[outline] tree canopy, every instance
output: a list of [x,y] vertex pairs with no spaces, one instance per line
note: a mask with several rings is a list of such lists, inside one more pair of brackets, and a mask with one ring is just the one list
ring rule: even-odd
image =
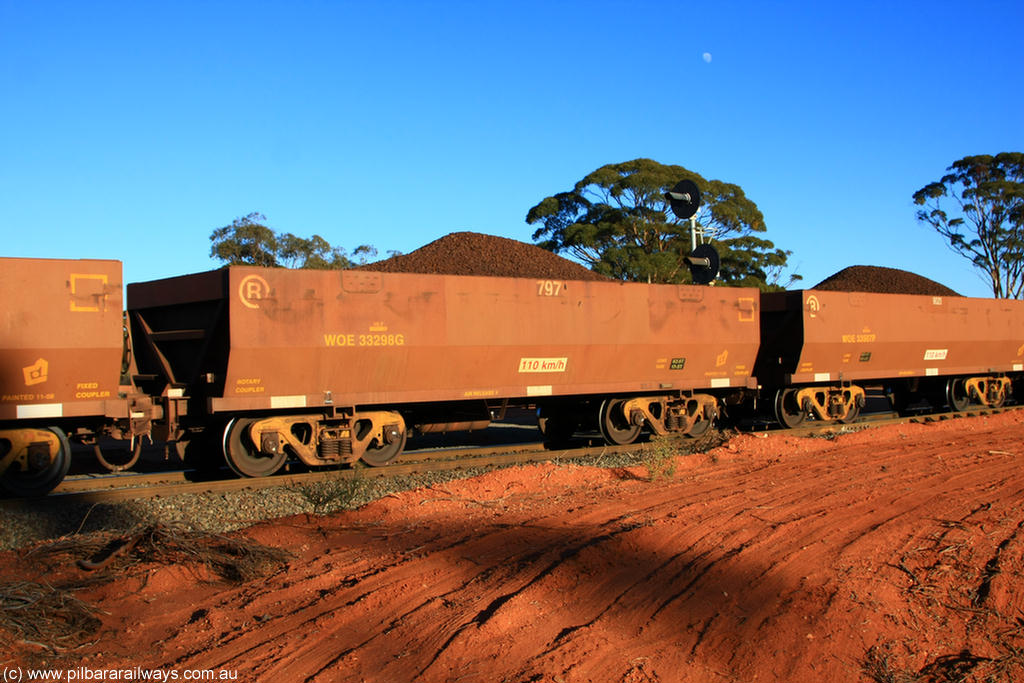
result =
[[[948,174],[913,193],[913,201],[922,208],[917,211],[918,220],[931,226],[948,241],[952,250],[971,261],[990,281],[993,295],[998,298],[1021,298],[1024,293],[1024,153],[1005,152],[995,155],[981,155],[964,157],[947,168]],[[953,204],[949,212],[942,207]]]
[[[647,158],[602,166],[576,183],[573,189],[547,197],[528,211],[526,223],[542,225],[532,235],[538,245],[557,253],[564,252],[598,272],[618,279],[668,283],[689,282],[690,276],[684,260],[691,250],[690,223],[674,216],[664,195],[681,180],[688,179],[696,184],[702,194],[702,204],[696,215],[698,227],[715,230],[715,245],[721,256],[721,282],[730,285],[777,289],[790,252],[775,248],[773,243],[755,235],[766,230],[762,213],[738,185],[716,180],[708,180],[682,166],[661,164]],[[801,279],[798,275],[790,275],[791,280]]]
[[376,254],[376,249],[368,245],[361,245],[352,251],[358,262],[351,261],[343,248],[330,245],[323,237],[316,235],[309,239],[298,237],[290,233],[278,233],[266,226],[266,216],[255,212],[234,220],[231,224],[214,230],[210,237],[212,243],[210,255],[228,265],[255,265],[259,266],[316,269],[344,269],[362,263]]

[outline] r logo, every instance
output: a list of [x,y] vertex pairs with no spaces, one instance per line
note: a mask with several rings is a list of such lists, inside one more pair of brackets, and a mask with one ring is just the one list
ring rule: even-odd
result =
[[806,302],[806,307],[810,318],[816,318],[817,313],[820,309],[820,303],[817,298],[813,295],[808,295]]
[[239,296],[241,301],[246,307],[255,309],[260,307],[259,302],[269,294],[270,288],[265,279],[258,275],[249,275],[242,279],[239,288]]
[[48,363],[45,359],[40,358],[32,365],[23,368],[24,379],[26,387],[46,382],[48,378]]

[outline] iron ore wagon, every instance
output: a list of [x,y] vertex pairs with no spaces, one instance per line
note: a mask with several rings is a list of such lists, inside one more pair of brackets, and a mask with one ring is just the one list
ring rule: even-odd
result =
[[235,267],[128,286],[128,305],[140,386],[147,394],[180,396],[178,439],[216,436],[232,469],[248,477],[273,473],[291,456],[313,467],[362,460],[377,466],[392,461],[403,449],[407,434],[481,428],[511,405],[539,405],[542,429],[550,439],[565,439],[579,428],[598,427],[611,444],[635,441],[643,426],[657,433],[702,434],[716,417],[718,396],[753,387],[752,372],[759,336],[757,290],[609,282],[387,273],[364,271],[306,271]]

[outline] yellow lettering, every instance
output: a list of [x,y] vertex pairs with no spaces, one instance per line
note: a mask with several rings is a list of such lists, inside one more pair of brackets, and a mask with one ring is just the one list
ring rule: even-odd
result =
[[263,393],[267,389],[262,384],[262,378],[238,378],[236,381],[236,385],[234,393],[238,394],[255,393]]
[[75,393],[75,399],[93,399],[110,398],[110,391],[105,390],[103,391],[79,391]]
[[498,391],[493,389],[489,390],[468,390],[464,392],[464,397],[487,397],[494,396],[498,395]]
[[562,281],[544,280],[537,280],[538,290],[538,296],[559,296],[563,288],[564,284]]
[[355,346],[355,334],[328,334],[330,333],[324,335],[325,346],[331,347],[342,346]]
[[350,347],[354,346],[365,347],[394,346],[404,346],[406,342],[405,336],[401,334],[366,334],[340,333],[324,333],[324,345],[328,347]]

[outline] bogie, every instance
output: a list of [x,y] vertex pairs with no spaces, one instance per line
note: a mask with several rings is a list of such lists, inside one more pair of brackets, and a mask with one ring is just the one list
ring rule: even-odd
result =
[[774,414],[777,421],[784,427],[795,428],[812,418],[822,422],[852,423],[857,419],[866,402],[864,389],[856,385],[848,384],[835,386],[786,387],[778,389],[774,396]]

